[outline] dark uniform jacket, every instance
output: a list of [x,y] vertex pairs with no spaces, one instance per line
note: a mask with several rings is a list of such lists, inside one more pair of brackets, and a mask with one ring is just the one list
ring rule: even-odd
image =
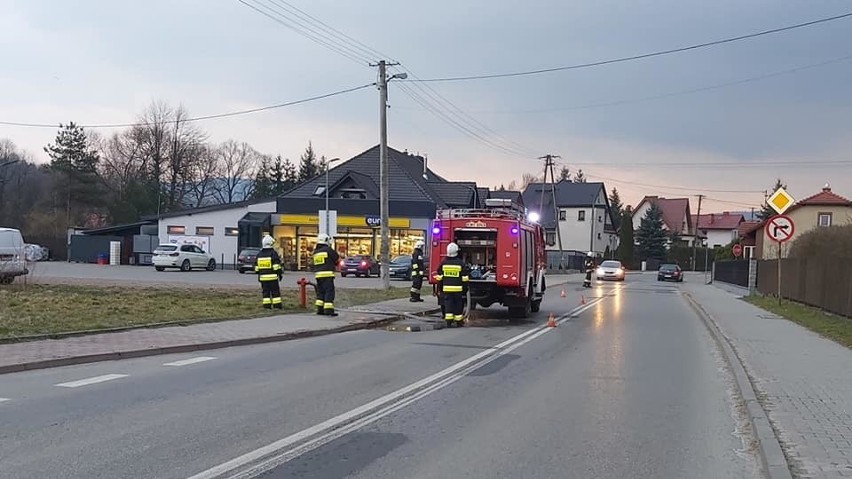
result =
[[258,279],[262,282],[269,281],[276,281],[280,279],[282,275],[281,264],[281,259],[277,252],[272,248],[262,248],[256,257],[255,271],[258,275]]
[[412,260],[411,273],[412,277],[417,276],[424,276],[425,272],[424,258],[421,249],[415,249],[412,254]]
[[315,279],[334,278],[336,269],[339,261],[339,256],[337,252],[328,245],[318,244],[313,254],[311,269],[314,273]]
[[457,257],[453,258],[447,257],[441,263],[435,276],[435,280],[439,282],[440,288],[443,293],[462,293],[466,290],[469,279],[469,269],[463,261]]

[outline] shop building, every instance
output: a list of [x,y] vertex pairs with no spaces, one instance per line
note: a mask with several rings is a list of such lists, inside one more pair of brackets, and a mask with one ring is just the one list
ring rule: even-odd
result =
[[[366,255],[378,258],[380,247],[380,222],[379,147],[375,146],[331,169],[327,176],[321,175],[298,186],[277,198],[276,213],[269,215],[248,212],[239,222],[240,247],[258,246],[264,233],[272,233],[286,270],[305,270],[320,229],[320,211],[325,209],[326,193],[328,193],[329,210],[337,212],[335,247],[341,256]],[[390,239],[390,257],[411,253],[416,240],[429,240],[429,229],[437,209],[474,207],[483,204],[489,193],[488,189],[480,188],[473,182],[450,182],[428,169],[427,158],[388,148]]]

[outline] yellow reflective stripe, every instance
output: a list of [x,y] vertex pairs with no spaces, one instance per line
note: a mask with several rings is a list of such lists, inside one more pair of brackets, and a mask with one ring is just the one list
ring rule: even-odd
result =
[[458,265],[445,264],[443,267],[445,273],[448,271],[461,271],[462,267]]
[[460,286],[449,286],[445,285],[443,288],[444,293],[445,292],[462,292],[464,287]]
[[467,282],[469,281],[469,277],[467,276],[462,276],[462,280],[463,282]]
[[333,303],[324,303],[324,309],[333,309],[334,307]]
[[463,315],[455,315],[455,320],[458,321],[463,321],[464,317]]
[[281,265],[279,264],[274,264],[273,266],[273,270],[277,271],[281,269]]
[[262,269],[268,269],[272,268],[272,262],[271,258],[266,257],[268,258],[258,258],[257,260],[256,267]]
[[281,304],[282,302],[282,298],[280,297],[276,297],[272,298],[272,303],[275,304]]
[[418,265],[415,263],[416,264],[412,264],[412,269],[418,269]]
[[328,256],[328,252],[318,252],[320,253],[316,253],[312,256],[314,265],[321,265],[325,263]]
[[450,313],[446,313],[445,315],[445,319],[448,320],[453,320],[454,318],[454,314]]
[[315,273],[315,278],[319,279],[326,278],[330,278],[335,276],[334,272],[332,271],[320,271]]
[[321,300],[317,299],[315,302],[315,305],[318,306],[323,306],[324,302]]
[[262,299],[263,304],[271,304],[272,302],[273,301],[269,298],[266,297]]
[[443,276],[439,275],[435,275],[434,274],[433,279],[437,281],[441,281],[443,280]]
[[278,275],[276,274],[263,274],[259,276],[259,280],[263,282],[270,281],[277,281],[278,279]]

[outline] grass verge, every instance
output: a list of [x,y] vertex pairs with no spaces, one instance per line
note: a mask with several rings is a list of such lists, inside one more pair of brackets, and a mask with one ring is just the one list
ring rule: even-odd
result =
[[[58,285],[29,285],[0,288],[0,340],[13,340],[20,337],[104,329],[134,327],[171,322],[189,323],[260,317],[283,313],[262,309],[260,291],[226,289],[109,287]],[[335,305],[338,309],[408,296],[408,290],[397,287],[388,291],[363,289],[338,289]],[[282,300],[285,313],[303,311],[298,308],[297,290],[282,290]],[[309,307],[313,302],[313,294],[308,294]]]
[[783,300],[779,306],[776,298],[760,296],[755,295],[743,298],[748,302],[763,309],[783,317],[847,347],[852,348],[852,319],[845,318],[828,313],[816,308],[799,303]]

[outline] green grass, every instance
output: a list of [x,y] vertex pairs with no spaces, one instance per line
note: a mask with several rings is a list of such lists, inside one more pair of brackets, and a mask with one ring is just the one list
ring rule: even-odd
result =
[[[201,289],[75,286],[65,285],[29,285],[25,286],[11,286],[0,288],[0,340],[10,340],[25,336],[141,326],[173,322],[188,323],[259,317],[282,313],[261,308],[261,291],[226,289]],[[338,290],[334,306],[341,308],[408,296],[406,289],[400,288],[387,291],[362,289]],[[293,290],[282,290],[284,313],[303,311],[298,308],[297,292]],[[314,296],[308,294],[308,307],[312,307]]]
[[847,347],[852,348],[852,319],[837,316],[803,304],[784,300],[779,305],[777,298],[758,296],[744,298],[747,302],[792,321],[825,337],[833,340]]

